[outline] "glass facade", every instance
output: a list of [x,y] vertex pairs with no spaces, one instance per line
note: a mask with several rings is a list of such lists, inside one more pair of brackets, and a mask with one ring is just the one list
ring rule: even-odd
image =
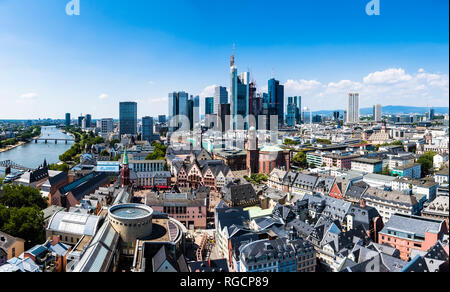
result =
[[149,141],[153,135],[153,118],[151,117],[143,117],[142,120],[142,140],[147,141]]
[[214,98],[212,97],[206,97],[205,100],[205,115],[212,115],[214,112]]
[[128,134],[131,135],[136,135],[137,133],[137,103],[135,102],[121,102],[120,105],[119,116],[120,114],[120,135]]

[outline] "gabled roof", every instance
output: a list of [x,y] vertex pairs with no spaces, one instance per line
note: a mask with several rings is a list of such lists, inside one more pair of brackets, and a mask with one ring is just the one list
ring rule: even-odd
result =
[[152,264],[153,272],[157,272],[166,261],[176,270],[178,270],[178,267],[177,262],[173,257],[169,251],[166,245],[163,245],[155,255],[152,260]]

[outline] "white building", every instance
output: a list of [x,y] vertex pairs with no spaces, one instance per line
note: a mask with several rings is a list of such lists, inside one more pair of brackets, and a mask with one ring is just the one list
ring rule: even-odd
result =
[[433,157],[433,165],[435,169],[440,169],[443,165],[444,163],[448,161],[448,155],[444,154],[438,154]]
[[109,119],[101,119],[100,124],[100,132],[102,137],[107,137],[109,133],[113,132],[114,128],[114,120],[111,118],[107,118]]
[[349,123],[358,123],[360,119],[359,97],[359,93],[349,93],[348,95],[347,110],[347,117],[346,122]]
[[376,104],[375,106],[374,104],[373,111],[374,121],[379,122],[383,121],[382,120],[382,105],[380,104]]

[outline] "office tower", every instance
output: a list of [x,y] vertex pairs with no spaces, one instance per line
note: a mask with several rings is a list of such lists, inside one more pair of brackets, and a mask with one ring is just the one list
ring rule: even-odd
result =
[[153,122],[153,118],[148,116],[142,118],[142,140],[145,141],[150,141],[154,133],[153,128],[154,123]]
[[347,111],[347,123],[358,123],[360,119],[359,97],[359,93],[350,93],[348,94]]
[[81,127],[83,130],[87,128],[87,120],[84,116],[81,123]]
[[188,101],[189,97],[188,93],[184,92],[174,92],[169,94],[169,130],[172,132],[176,130],[181,126],[180,123],[181,121],[179,116],[186,117],[184,118],[188,119]]
[[227,87],[217,86],[215,87],[214,100],[214,108],[213,113],[218,115],[220,104],[227,104],[228,102],[228,92],[226,88]]
[[381,104],[377,104],[373,106],[373,117],[375,122],[381,122],[382,120],[382,106]]
[[301,118],[300,111],[302,104],[302,97],[300,96],[295,96],[294,99],[294,103],[296,107],[296,112],[295,116],[296,124],[300,124],[301,122]]
[[220,104],[218,116],[218,119],[220,119],[220,125],[222,133],[223,133],[227,132],[230,128],[231,124],[230,120],[231,114],[231,105],[229,104]]
[[78,119],[78,126],[81,127],[82,127],[82,123],[85,118],[84,116],[79,116]]
[[214,98],[212,97],[206,97],[205,100],[205,116],[212,115],[214,112]]
[[434,120],[435,118],[435,109],[430,109],[430,120]]
[[158,118],[158,122],[162,124],[166,123],[167,121],[166,116],[164,115],[159,115]]
[[199,96],[195,96],[193,100],[193,127],[199,123],[200,121],[200,98]]
[[68,127],[71,125],[71,115],[70,113],[66,113],[65,118],[65,126]]
[[89,114],[87,114],[86,117],[86,126],[87,128],[91,128],[92,126],[92,116]]
[[270,107],[278,109],[277,110],[278,118],[278,123],[280,127],[284,124],[284,87],[282,84],[281,86],[279,81],[273,78],[268,81],[268,87],[269,103]]
[[114,131],[114,120],[111,118],[105,118],[100,120],[100,129],[102,137],[104,137],[108,135],[110,133]]
[[122,102],[120,103],[119,112],[119,132],[120,136],[125,135],[123,134],[133,135],[137,135],[137,103],[135,102]]
[[189,128],[191,131],[194,127],[194,101],[191,96],[191,99],[189,99],[187,104],[188,112],[187,116],[189,121]]
[[288,97],[287,112],[286,122],[287,126],[292,127],[294,127],[296,123],[296,114],[297,108],[295,103],[294,102],[294,98],[292,97]]
[[339,121],[340,117],[340,112],[338,111],[334,111],[333,114],[333,120],[335,121]]
[[[231,109],[232,121],[233,129],[248,129],[249,101],[250,72],[245,72],[238,75],[238,71],[235,62],[235,56],[233,55],[230,62],[231,80],[230,92],[231,100]],[[240,116],[244,123],[242,126],[242,122],[238,117]]]

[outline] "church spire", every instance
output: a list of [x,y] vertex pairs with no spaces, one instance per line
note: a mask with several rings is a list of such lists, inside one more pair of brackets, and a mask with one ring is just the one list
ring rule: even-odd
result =
[[128,165],[129,163],[127,148],[126,146],[125,149],[123,159],[123,165]]

